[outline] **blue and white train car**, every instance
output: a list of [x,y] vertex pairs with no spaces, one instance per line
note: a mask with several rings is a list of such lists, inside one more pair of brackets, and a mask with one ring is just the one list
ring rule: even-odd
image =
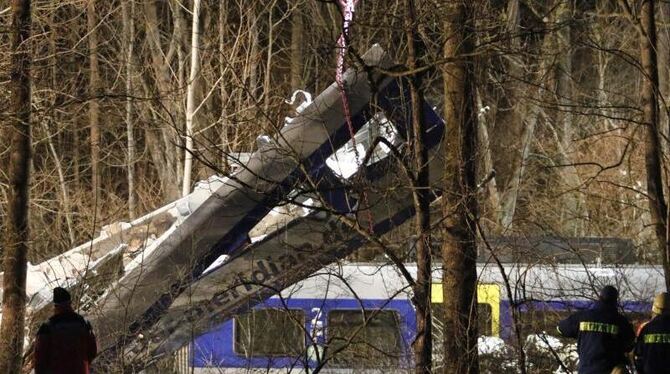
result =
[[[344,372],[373,370],[400,372],[411,369],[413,361],[411,347],[416,331],[416,323],[410,290],[400,273],[393,266],[373,264],[348,264],[325,269],[260,304],[247,313],[237,316],[205,334],[195,338],[188,348],[188,367],[196,373],[295,372],[310,372],[318,368],[325,372]],[[514,326],[513,307],[519,312],[517,323],[525,339],[542,332],[553,333],[557,321],[572,312],[591,306],[598,289],[604,284],[614,284],[621,289],[622,308],[633,319],[643,319],[648,315],[653,295],[664,288],[662,269],[654,266],[591,267],[583,265],[537,265],[505,264],[502,269],[494,264],[480,264],[478,293],[479,329],[481,334],[512,345]],[[442,300],[440,272],[435,270],[432,296],[435,332],[440,333],[440,304]],[[407,265],[411,274],[415,275],[415,266]]]

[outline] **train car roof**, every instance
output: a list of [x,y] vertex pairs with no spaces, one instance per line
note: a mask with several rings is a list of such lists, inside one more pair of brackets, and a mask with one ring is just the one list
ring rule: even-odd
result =
[[[515,300],[593,300],[602,286],[610,284],[619,288],[622,300],[650,301],[656,293],[664,291],[665,286],[662,267],[658,265],[609,265],[605,266],[568,264],[501,264],[502,268],[494,263],[479,263],[478,271],[479,284],[498,284],[501,288],[501,299],[508,299],[507,283]],[[374,263],[345,263],[327,267],[282,292],[282,297],[307,298],[324,298],[397,299],[407,299],[412,296],[409,284],[396,267],[390,264]],[[435,264],[433,272],[433,283],[441,282],[441,264]],[[416,264],[406,264],[406,269],[413,278],[416,274]]]

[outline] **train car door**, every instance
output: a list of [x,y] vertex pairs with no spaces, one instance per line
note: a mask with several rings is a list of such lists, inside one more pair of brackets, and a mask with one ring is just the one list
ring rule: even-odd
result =
[[[500,286],[496,284],[478,284],[477,289],[477,297],[479,321],[479,327],[480,335],[489,336],[500,337],[500,316],[501,318],[500,307],[501,295]],[[441,283],[432,283],[431,301],[435,311],[433,314],[439,323],[442,317],[440,312],[443,301],[443,288]]]

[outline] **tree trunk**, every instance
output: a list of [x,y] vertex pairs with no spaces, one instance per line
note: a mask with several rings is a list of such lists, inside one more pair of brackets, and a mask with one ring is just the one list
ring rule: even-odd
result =
[[[224,174],[229,173],[230,168],[228,155],[230,151],[228,133],[229,129],[228,118],[228,107],[229,95],[227,86],[228,82],[224,79],[221,79],[220,85],[220,92],[221,108],[220,117],[221,165],[221,169]],[[220,2],[219,7],[218,32],[219,34],[219,73],[222,78],[224,77],[228,69],[226,61],[226,40],[227,36],[226,27],[226,23],[228,12],[228,2]]]
[[[495,171],[491,149],[486,117],[486,111],[484,107],[478,90],[476,94],[478,119],[478,139],[480,151],[482,153],[481,166],[483,169],[483,176]],[[500,223],[500,196],[495,175],[486,186],[488,205],[496,223]]]
[[[478,373],[476,281],[476,225],[477,213],[476,188],[477,118],[474,75],[474,59],[470,57],[460,57],[459,62],[444,67],[443,76],[445,101],[444,114],[446,123],[451,124],[446,136],[445,157],[445,178],[446,182],[443,211],[446,227],[442,252],[443,269],[444,331],[444,373],[472,374]],[[444,34],[447,39],[444,46],[444,57],[449,58],[468,55],[474,52],[474,25],[473,4],[459,1],[448,4]]]
[[273,10],[276,4],[275,0],[268,7],[268,27],[267,31],[268,39],[266,50],[266,56],[264,77],[263,84],[263,110],[265,115],[269,115],[269,112],[271,96],[272,91],[271,86],[272,62],[274,42],[274,31]]
[[191,43],[191,59],[190,74],[187,87],[186,127],[186,143],[184,163],[184,169],[182,191],[182,196],[188,195],[191,190],[191,178],[194,148],[193,145],[193,138],[194,134],[193,129],[193,119],[195,115],[195,97],[196,85],[198,77],[199,67],[199,27],[200,5],[200,0],[193,0],[192,38]]
[[57,151],[52,138],[53,136],[49,129],[48,125],[45,122],[43,125],[49,150],[53,158],[59,180],[59,184],[62,196],[62,201],[63,215],[65,216],[68,233],[69,245],[74,246],[76,241],[73,227],[72,216],[72,212],[69,195],[62,166],[59,155]]
[[135,218],[136,214],[135,187],[135,150],[136,146],[135,142],[133,118],[133,78],[134,74],[133,61],[134,25],[135,4],[134,0],[122,0],[122,11],[123,31],[126,51],[125,62],[126,78],[125,82],[126,94],[126,114],[127,152],[126,162],[128,190],[128,212],[131,219]]
[[8,170],[9,180],[7,212],[5,226],[3,264],[4,268],[3,285],[2,316],[0,330],[0,373],[21,373],[25,326],[26,280],[29,228],[28,222],[31,151],[31,80],[30,76],[31,58],[29,41],[31,28],[31,0],[13,0],[12,4],[10,85],[12,118],[13,126],[9,127],[11,134],[11,152]]
[[555,24],[562,25],[553,37],[556,41],[554,50],[559,53],[558,64],[555,68],[557,113],[556,114],[556,127],[560,130],[557,142],[558,155],[557,160],[560,165],[564,165],[559,168],[564,191],[560,195],[561,218],[560,225],[563,229],[565,235],[580,236],[584,235],[583,220],[587,216],[586,205],[582,194],[578,190],[582,182],[576,167],[572,165],[570,152],[573,142],[574,117],[572,114],[571,101],[574,96],[572,85],[572,52],[573,44],[571,38],[571,29],[570,24],[572,17],[573,9],[571,3],[562,1],[556,6]]
[[[164,198],[169,201],[174,200],[180,196],[180,185],[179,171],[182,167],[177,153],[173,151],[179,143],[176,130],[177,125],[173,120],[179,118],[179,103],[174,98],[175,89],[172,85],[173,80],[171,76],[172,61],[176,52],[176,36],[173,35],[170,47],[166,52],[162,48],[156,2],[152,0],[144,0],[145,33],[150,52],[154,86],[156,89],[152,90],[148,82],[142,80],[143,89],[148,97],[157,97],[156,104],[148,109],[153,119],[152,122],[159,126],[156,130],[148,128],[146,132],[155,140],[156,147],[150,147],[152,160],[156,163]],[[158,134],[153,134],[154,130]]]
[[[69,245],[74,246],[76,242],[72,217],[72,212],[69,194],[65,178],[65,174],[61,160],[53,139],[54,135],[59,133],[56,108],[57,104],[57,88],[60,84],[58,80],[58,51],[56,41],[56,33],[54,30],[54,12],[52,12],[49,19],[49,23],[51,31],[49,37],[49,46],[51,71],[50,82],[52,91],[50,94],[50,112],[47,121],[43,121],[43,126],[47,139],[49,149],[54,161],[59,180],[59,184],[62,197],[62,212],[65,217],[68,233]],[[50,130],[50,126],[54,127],[56,131],[53,134]],[[58,149],[63,149],[62,145],[58,143]]]
[[509,51],[504,56],[505,80],[501,83],[504,90],[495,104],[495,122],[491,127],[491,150],[496,156],[493,161],[496,172],[496,184],[500,187],[501,206],[495,207],[499,226],[503,230],[508,228],[503,221],[512,219],[506,218],[514,215],[514,212],[505,211],[504,207],[508,194],[505,194],[511,184],[516,167],[520,164],[521,152],[520,141],[524,128],[523,84],[519,81],[525,74],[523,67],[523,61],[519,52],[520,48],[519,33],[519,0],[511,0],[507,2],[505,16],[506,20],[505,31],[509,37],[504,46]]
[[298,0],[293,5],[291,16],[291,30],[290,69],[291,91],[297,90],[303,87],[302,75],[303,67],[303,51],[304,35],[302,7],[302,0]]
[[[416,281],[413,290],[413,301],[416,311],[416,326],[417,332],[413,345],[415,361],[415,374],[432,373],[432,318],[430,301],[432,279],[431,268],[430,193],[428,150],[425,144],[426,131],[423,117],[421,90],[422,84],[420,75],[414,74],[409,81],[409,85],[411,105],[412,137],[412,148],[414,157],[415,179],[413,189],[414,206],[416,211],[415,220],[415,227],[417,239],[415,245],[417,269]],[[407,19],[405,24],[408,46],[408,55],[407,68],[411,71],[416,70],[423,51],[420,38],[418,34],[415,0],[406,0]]]
[[667,209],[663,189],[661,155],[661,148],[659,132],[658,99],[658,86],[657,45],[654,0],[643,0],[641,9],[640,18],[643,33],[641,37],[641,63],[644,75],[642,87],[642,98],[643,120],[646,130],[645,164],[647,176],[647,192],[651,216],[663,262],[665,275],[666,287],[670,292],[670,264],[668,258],[667,231]]
[[[497,185],[502,188],[500,196],[500,205],[495,215],[499,220],[500,231],[507,231],[512,228],[517,208],[517,203],[530,143],[534,135],[534,122],[527,122],[526,119],[535,120],[528,114],[529,106],[523,96],[527,87],[521,83],[527,73],[524,69],[524,64],[520,36],[520,9],[519,0],[512,0],[507,3],[507,21],[506,30],[510,40],[509,45],[510,53],[504,57],[508,59],[506,90],[497,107],[497,125],[493,137],[494,141],[491,145],[493,151],[497,156],[494,161],[497,173],[496,178]],[[506,107],[501,111],[500,106]]]
[[[659,103],[660,107],[659,128],[660,133],[664,136],[668,136],[670,132],[670,118],[668,118],[668,110],[670,106],[670,71],[670,3],[661,1],[658,5],[658,18],[661,25],[657,25],[658,35],[657,46],[658,44],[657,64],[659,76]],[[667,152],[667,143],[661,143],[666,146],[662,149]]]
[[[170,1],[171,7],[171,13],[174,24],[170,48],[176,47],[177,61],[176,77],[172,71],[173,79],[172,84],[176,80],[176,88],[173,84],[173,109],[171,109],[175,114],[176,122],[172,125],[177,132],[178,136],[175,142],[171,145],[166,144],[166,149],[172,148],[175,155],[177,179],[181,183],[183,191],[184,177],[184,170],[186,162],[186,158],[181,159],[181,155],[186,153],[188,137],[186,122],[187,115],[184,109],[184,92],[183,88],[188,86],[185,76],[186,62],[185,52],[187,44],[187,31],[185,27],[185,21],[182,8],[181,0]],[[179,115],[183,112],[183,116]],[[182,118],[185,120],[183,123]]]
[[256,102],[258,87],[258,68],[260,57],[259,35],[258,24],[260,18],[255,8],[256,4],[253,2],[249,5],[250,9],[247,11],[248,17],[249,46],[248,73],[244,83],[248,83],[247,90],[248,92],[246,96],[249,96],[250,102],[248,103],[255,106]]
[[502,196],[501,207],[501,225],[504,230],[510,230],[512,227],[517,208],[517,204],[523,178],[525,171],[526,161],[530,153],[531,145],[533,140],[539,107],[536,104],[530,111],[524,110],[526,113],[527,121],[520,117],[519,119],[523,126],[520,136],[521,141],[519,145],[520,153],[512,169],[509,181]]
[[97,0],[88,0],[87,5],[87,22],[89,57],[89,119],[90,135],[91,169],[91,180],[95,212],[94,222],[100,222],[101,203],[100,174],[100,137],[99,114],[100,77],[98,56],[97,25],[95,2]]

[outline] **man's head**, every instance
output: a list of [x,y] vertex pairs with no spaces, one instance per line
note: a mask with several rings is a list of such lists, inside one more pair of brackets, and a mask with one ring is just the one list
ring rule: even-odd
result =
[[53,291],[53,301],[54,305],[58,306],[65,305],[70,305],[71,301],[71,296],[69,292],[65,289],[61,287],[56,287]]
[[604,304],[611,305],[616,305],[618,301],[619,293],[617,289],[614,286],[608,285],[601,289],[599,296],[599,301]]
[[670,314],[670,296],[667,292],[663,292],[656,295],[652,307],[652,313],[654,316],[664,314]]

